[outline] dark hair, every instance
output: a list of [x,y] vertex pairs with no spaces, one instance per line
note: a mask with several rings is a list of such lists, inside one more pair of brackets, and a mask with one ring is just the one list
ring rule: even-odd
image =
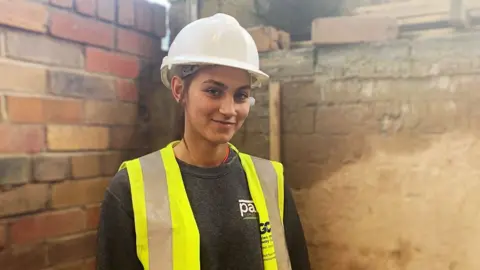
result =
[[185,128],[185,113],[183,107],[179,106],[178,105],[176,111],[175,116],[175,120],[173,124],[173,135],[172,140],[177,141],[183,139]]
[[177,76],[182,80],[183,84],[183,90],[179,101],[176,107],[175,114],[175,121],[173,125],[173,140],[179,140],[183,139],[185,130],[185,109],[184,105],[187,98],[189,88],[194,77],[193,75],[198,70],[191,67],[193,66],[177,66],[172,69],[172,76]]

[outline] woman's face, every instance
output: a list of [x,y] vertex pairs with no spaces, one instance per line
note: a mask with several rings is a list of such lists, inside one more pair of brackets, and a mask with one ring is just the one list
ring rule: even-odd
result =
[[236,131],[240,129],[249,113],[250,105],[249,99],[251,92],[250,86],[251,80],[249,74],[243,70],[227,67],[215,66],[200,69],[195,75],[192,80],[185,99],[185,121],[186,125],[185,132],[189,132],[202,137],[206,140],[213,143],[218,144],[229,142],[234,135]]

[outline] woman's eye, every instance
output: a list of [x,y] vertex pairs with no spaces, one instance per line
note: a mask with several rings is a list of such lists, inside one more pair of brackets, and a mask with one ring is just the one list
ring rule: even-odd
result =
[[214,96],[219,96],[221,94],[221,90],[219,90],[214,88],[210,88],[205,91]]
[[240,93],[235,95],[235,99],[238,101],[244,101],[248,99],[249,97],[249,95],[245,93]]

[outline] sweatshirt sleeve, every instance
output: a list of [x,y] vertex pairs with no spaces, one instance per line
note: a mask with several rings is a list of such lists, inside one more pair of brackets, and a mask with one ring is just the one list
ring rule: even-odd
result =
[[292,270],[311,270],[307,246],[305,240],[303,228],[296,207],[294,200],[289,187],[285,181],[284,194],[284,219],[285,235],[289,254],[291,262]]
[[104,200],[101,207],[100,219],[97,237],[97,270],[144,270],[136,254],[136,245],[132,203],[131,202],[129,179],[126,170],[120,170],[114,177],[110,185],[106,191]]

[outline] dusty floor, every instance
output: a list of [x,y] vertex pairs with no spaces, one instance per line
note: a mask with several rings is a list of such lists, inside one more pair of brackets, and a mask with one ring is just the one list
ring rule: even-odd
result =
[[480,248],[480,139],[471,134],[453,133],[441,136],[419,137],[403,136],[384,138],[379,136],[362,138],[368,152],[357,162],[345,165],[324,179],[318,179],[307,189],[294,190],[301,214],[309,244],[310,254],[314,269],[349,270],[480,270],[478,255]]

